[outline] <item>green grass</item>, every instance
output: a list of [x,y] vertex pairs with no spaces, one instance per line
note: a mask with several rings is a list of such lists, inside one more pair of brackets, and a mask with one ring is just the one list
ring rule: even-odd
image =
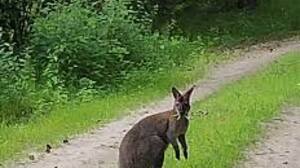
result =
[[[126,115],[131,111],[129,110],[139,106],[161,98],[169,94],[170,87],[174,85],[182,87],[195,81],[202,78],[210,64],[214,64],[221,60],[226,59],[226,54],[224,56],[206,53],[201,55],[195,56],[192,65],[170,68],[170,69],[155,73],[145,72],[136,78],[134,85],[130,82],[124,86],[124,90],[116,93],[112,93],[103,97],[96,98],[93,102],[77,104],[76,102],[55,108],[49,115],[39,117],[27,123],[12,126],[0,125],[0,161],[9,159],[22,157],[27,153],[22,151],[40,150],[44,149],[45,144],[49,143],[55,146],[59,145],[64,138],[77,134],[82,133],[91,128],[107,122],[114,118]],[[141,86],[141,88],[135,88],[132,86]]]
[[300,93],[300,52],[296,53],[290,53],[275,63],[269,66],[263,71],[251,76],[246,77],[239,81],[225,87],[219,92],[215,94],[203,101],[195,102],[192,107],[193,109],[191,113],[197,114],[197,111],[202,110],[208,111],[208,115],[200,117],[196,115],[192,116],[190,127],[187,135],[190,149],[190,156],[189,160],[175,161],[173,150],[169,148],[167,155],[165,166],[172,168],[180,167],[197,168],[231,168],[239,160],[243,158],[243,152],[249,144],[253,143],[262,134],[263,130],[261,123],[268,121],[273,117],[279,115],[282,107],[286,104],[292,104],[299,105]]

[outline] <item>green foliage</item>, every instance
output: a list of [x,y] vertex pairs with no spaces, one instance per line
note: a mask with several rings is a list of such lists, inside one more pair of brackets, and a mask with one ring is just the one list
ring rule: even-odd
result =
[[[207,10],[217,13],[222,12],[235,11],[238,9],[249,9],[254,10],[258,5],[257,0],[192,0],[188,1],[178,0],[129,0],[130,4],[129,6],[133,8],[136,12],[135,13],[138,18],[146,18],[151,20],[151,26],[153,31],[165,32],[167,27],[177,22],[183,13],[186,8],[193,7],[198,8],[197,12],[192,13],[195,14],[201,14]],[[193,19],[196,17],[189,16]]]
[[26,61],[18,56],[13,55],[12,47],[8,43],[0,44],[0,122],[4,121],[8,123],[17,120],[22,120],[27,117],[33,113],[32,103],[28,97],[30,93],[28,87],[29,87],[25,81],[27,76],[25,71]]
[[[109,1],[105,3],[101,0],[91,0],[87,1],[81,0],[71,1],[49,0],[40,1],[17,2],[15,12],[9,11],[2,15],[0,19],[4,21],[0,31],[2,40],[0,61],[2,66],[1,70],[1,122],[23,121],[30,117],[48,113],[55,104],[68,102],[69,100],[86,101],[92,100],[95,95],[113,91],[136,87],[136,81],[140,81],[140,85],[146,85],[153,78],[150,73],[159,73],[178,66],[188,66],[185,60],[192,60],[196,52],[202,52],[214,44],[223,44],[227,45],[236,44],[243,40],[256,39],[270,33],[278,33],[299,30],[300,26],[297,15],[299,10],[295,0],[289,0],[287,4],[277,0],[270,0],[259,5],[253,15],[242,11],[234,11],[224,12],[223,8],[226,4],[230,6],[238,1],[203,0],[186,2],[176,1],[149,1],[145,0],[131,1]],[[175,34],[193,34],[190,36],[197,37],[194,42],[182,37],[171,35]],[[168,36],[163,36],[158,33],[152,33],[156,24]],[[1,6],[1,12],[8,11],[14,0]],[[14,48],[17,42],[24,45],[17,52]],[[23,18],[19,26],[12,24]],[[173,16],[180,16],[176,21]],[[164,24],[164,19],[168,20],[172,19]],[[144,74],[142,80],[140,74]]]
[[50,85],[55,86],[60,85],[75,86],[79,88],[85,84],[80,82],[82,78],[90,84],[96,83],[99,86],[109,86],[112,81],[121,75],[121,71],[125,71],[135,64],[140,63],[142,59],[142,53],[132,53],[132,49],[133,45],[143,40],[143,38],[138,27],[128,17],[128,12],[122,8],[121,4],[114,1],[107,5],[101,13],[97,14],[88,9],[82,7],[77,3],[66,6],[62,5],[58,7],[56,11],[51,12],[46,18],[40,18],[35,21],[32,40],[34,52],[36,56],[33,60],[37,74],[38,80],[42,82],[52,80]]
[[25,39],[30,31],[30,26],[32,22],[32,18],[31,15],[34,9],[33,5],[33,1],[29,0],[30,1],[6,0],[1,0],[0,3],[0,33],[3,33],[1,37],[4,41],[11,44],[15,44],[15,46],[19,47],[24,43]]
[[[19,53],[7,52],[7,49],[3,49],[1,54],[8,55],[2,58],[3,68],[10,71],[2,71],[3,79],[1,86],[3,85],[3,98],[12,96],[9,100],[3,99],[2,108],[1,112],[3,116],[0,121],[11,122],[30,118],[33,116],[37,117],[43,114],[47,114],[52,108],[54,104],[59,104],[67,102],[71,99],[82,102],[91,100],[97,94],[117,89],[123,89],[124,84],[131,88],[135,80],[140,77],[139,73],[150,72],[159,72],[171,67],[184,65],[182,59],[192,59],[191,54],[195,51],[203,50],[203,45],[198,42],[191,42],[181,37],[174,37],[170,38],[164,37],[158,34],[151,34],[149,30],[144,25],[133,22],[137,19],[129,13],[134,12],[126,9],[126,3],[119,1],[111,1],[104,6],[100,12],[90,8],[80,1],[72,3],[65,4],[59,4],[49,7],[44,7],[42,13],[50,13],[37,17],[32,27],[33,31],[30,37],[30,45],[27,49]],[[19,103],[21,107],[14,110],[10,105]],[[4,87],[13,87],[15,94],[8,95],[12,90]],[[151,75],[143,78],[145,80],[151,80]],[[13,79],[8,75],[13,73]],[[6,69],[6,65],[11,66]]]
[[13,47],[7,43],[0,44],[0,123],[4,124],[13,125],[19,123],[26,122],[33,117],[38,117],[42,114],[46,114],[53,108],[53,104],[66,102],[66,95],[62,91],[63,89],[54,90],[50,88],[38,86],[36,84],[36,80],[32,65],[30,61],[31,59],[30,50],[28,49],[24,50],[22,53],[16,54],[13,51]]
[[[105,83],[115,77],[116,72],[121,68],[117,67],[127,66],[121,61],[128,52],[122,43],[115,37],[118,32],[118,30],[114,28],[114,25],[121,21],[121,25],[123,21],[103,15],[98,15],[87,9],[81,7],[77,4],[72,4],[68,6],[60,6],[57,10],[52,12],[45,18],[39,18],[34,25],[34,31],[32,41],[33,48],[36,56],[33,61],[34,62],[36,71],[38,72],[37,77],[39,81],[43,80],[49,83],[48,79],[52,79],[50,84],[54,87],[61,84],[65,84],[69,86],[76,85],[80,85],[80,79],[85,78],[92,81],[96,81],[101,84]],[[113,15],[111,17],[119,17]]]
[[119,83],[130,71],[145,68],[149,70],[164,66],[172,65],[172,63],[179,63],[183,53],[181,54],[176,53],[177,48],[190,45],[186,40],[178,38],[167,39],[156,34],[152,35],[146,30],[141,30],[143,26],[133,22],[134,18],[133,19],[123,2],[112,1],[105,5],[100,13],[93,12],[77,3],[66,6],[59,6],[56,11],[52,12],[45,18],[41,18],[37,19],[33,27],[32,43],[35,57],[33,59],[34,64],[37,74],[37,81],[43,82],[51,80],[51,86],[55,87],[59,85],[70,87],[81,88],[86,84],[104,88],[110,88]]
[[193,4],[183,9],[178,15],[178,27],[182,30],[183,34],[195,40],[198,36],[203,37],[209,37],[216,40],[218,45],[233,46],[239,44],[242,42],[257,42],[258,40],[275,39],[280,39],[283,37],[290,36],[292,32],[299,32],[300,28],[300,22],[296,13],[299,13],[300,9],[300,2],[296,0],[288,0],[284,1],[280,0],[270,0],[266,1],[259,1],[259,6],[254,10],[249,11],[241,10],[234,10],[224,11],[219,9],[218,6],[212,5],[204,6],[193,3]]
[[[179,66],[190,66],[185,63],[194,58],[196,52],[201,53],[215,44],[227,45],[236,44],[244,40],[257,39],[271,33],[282,33],[299,30],[300,24],[297,16],[299,9],[296,0],[290,0],[286,3],[279,0],[271,0],[260,3],[258,8],[250,13],[232,10],[225,12],[224,5],[232,9],[238,1],[232,0],[221,1],[217,0],[204,0],[184,2],[180,1],[162,1],[150,0],[127,1],[77,0],[73,1],[48,0],[44,1],[32,1],[20,2],[10,1],[6,3],[1,2],[1,12],[5,14],[0,16],[1,24],[1,65],[1,78],[0,83],[1,89],[1,122],[23,121],[32,116],[39,116],[39,114],[48,114],[54,104],[64,103],[70,100],[83,101],[91,101],[95,95],[113,91],[136,87],[136,81],[140,81],[140,85],[146,85],[152,78],[151,73],[160,73]],[[193,42],[181,36],[174,36],[174,34],[190,34],[196,40]],[[164,36],[156,32],[155,26],[163,32]],[[10,10],[15,2],[14,10]],[[144,74],[142,80],[140,74]]]

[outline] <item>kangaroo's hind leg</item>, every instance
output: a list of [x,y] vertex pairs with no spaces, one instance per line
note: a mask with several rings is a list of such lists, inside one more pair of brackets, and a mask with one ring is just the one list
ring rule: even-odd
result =
[[155,136],[151,137],[152,142],[151,145],[152,152],[150,153],[154,154],[152,156],[152,168],[162,168],[164,160],[164,153],[167,147],[167,143],[164,141],[158,136]]
[[160,154],[154,159],[153,163],[152,168],[162,168],[164,160],[164,151],[160,152]]

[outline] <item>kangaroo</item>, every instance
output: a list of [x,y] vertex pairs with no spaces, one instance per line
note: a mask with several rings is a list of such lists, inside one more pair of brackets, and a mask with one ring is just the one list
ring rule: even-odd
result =
[[119,151],[119,168],[162,168],[164,159],[164,153],[170,143],[173,147],[175,152],[176,159],[180,161],[180,152],[177,140],[177,138],[181,145],[183,150],[183,154],[186,159],[188,158],[188,148],[185,135],[187,131],[189,125],[189,121],[188,114],[190,110],[190,98],[195,86],[192,86],[189,90],[182,94],[174,87],[172,87],[172,91],[174,99],[173,109],[146,117],[133,126],[127,133],[123,139],[120,146]]

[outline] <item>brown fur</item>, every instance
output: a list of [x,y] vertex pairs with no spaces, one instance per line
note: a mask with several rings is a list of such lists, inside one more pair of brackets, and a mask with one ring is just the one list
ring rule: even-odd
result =
[[193,89],[193,87],[182,96],[177,90],[178,89],[173,88],[172,90],[175,100],[174,106],[173,110],[171,110],[153,115],[145,118],[132,127],[122,140],[121,145],[119,151],[119,168],[161,168],[163,164],[164,158],[164,153],[167,148],[169,143],[171,143],[175,151],[176,157],[179,161],[180,157],[180,153],[177,141],[177,138],[180,143],[183,149],[183,153],[186,159],[188,158],[187,147],[185,136],[185,134],[188,128],[189,122],[187,115],[190,108],[189,103],[189,98]]

